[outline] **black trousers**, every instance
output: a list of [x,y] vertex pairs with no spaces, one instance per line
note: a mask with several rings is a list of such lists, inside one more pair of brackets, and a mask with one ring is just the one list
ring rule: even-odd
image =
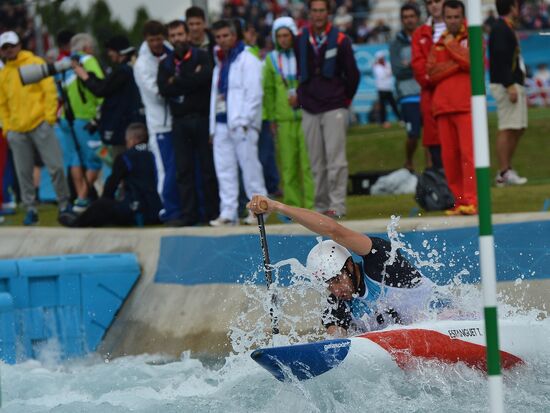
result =
[[[172,129],[177,181],[182,205],[182,219],[184,225],[193,225],[202,220],[206,222],[219,217],[219,196],[217,179],[214,166],[212,146],[209,141],[209,117],[199,115],[180,118],[173,118],[173,125]],[[203,207],[203,217],[200,213],[200,203]],[[203,202],[199,202],[200,196]]]
[[443,165],[441,153],[441,145],[431,145],[427,147],[430,153],[432,161],[432,166],[435,168],[439,169],[443,169]]
[[378,91],[379,100],[380,106],[380,122],[382,123],[386,122],[387,117],[386,106],[389,103],[396,117],[401,121],[401,115],[397,106],[393,93],[390,91]]
[[136,225],[135,215],[127,203],[121,202],[106,198],[100,198],[97,200],[92,202],[88,208],[78,217],[72,226],[79,227],[91,227],[114,226],[129,226]]

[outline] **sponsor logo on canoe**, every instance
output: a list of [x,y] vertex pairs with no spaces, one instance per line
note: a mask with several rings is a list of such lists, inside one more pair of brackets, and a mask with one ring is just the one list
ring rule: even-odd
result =
[[480,328],[466,328],[462,329],[454,329],[448,330],[448,334],[451,339],[461,338],[474,337],[483,336],[482,332]]
[[351,343],[349,341],[344,341],[344,342],[325,344],[324,347],[324,351],[327,351],[331,349],[336,349],[340,348],[349,347]]

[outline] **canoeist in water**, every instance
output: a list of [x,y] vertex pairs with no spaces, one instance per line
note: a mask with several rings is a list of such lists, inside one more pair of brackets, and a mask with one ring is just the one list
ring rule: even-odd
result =
[[[257,195],[252,198],[247,207],[255,214],[276,212],[286,216],[310,230],[330,239],[320,242],[312,248],[307,258],[307,271],[313,281],[324,283],[330,293],[327,307],[321,320],[330,335],[343,336],[363,331],[380,329],[391,324],[409,324],[419,319],[432,304],[434,283],[423,275],[397,250],[393,250],[390,242],[381,238],[368,236],[350,229],[340,224],[333,219],[318,212],[291,206]],[[361,257],[361,261],[357,262],[353,261],[350,251]]]

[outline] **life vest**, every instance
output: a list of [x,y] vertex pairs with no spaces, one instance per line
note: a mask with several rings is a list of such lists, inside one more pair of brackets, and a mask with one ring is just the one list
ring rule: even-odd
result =
[[[326,45],[320,45],[317,51],[313,50],[313,53],[324,53],[321,59],[322,63],[321,75],[329,79],[334,77],[338,47],[345,37],[345,35],[331,25],[329,24],[326,31],[327,40],[326,41]],[[314,43],[315,41],[307,28],[304,28],[300,36],[298,45],[299,49],[300,69],[300,83],[304,83],[308,81],[310,77],[308,65],[308,43],[310,43],[310,37]],[[313,44],[311,48],[316,48]]]

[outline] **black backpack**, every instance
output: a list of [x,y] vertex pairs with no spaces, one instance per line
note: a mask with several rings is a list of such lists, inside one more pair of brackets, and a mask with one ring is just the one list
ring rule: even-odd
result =
[[444,173],[442,169],[428,168],[419,176],[416,191],[415,199],[422,209],[428,211],[448,210],[454,206],[455,200],[453,195],[448,186]]

